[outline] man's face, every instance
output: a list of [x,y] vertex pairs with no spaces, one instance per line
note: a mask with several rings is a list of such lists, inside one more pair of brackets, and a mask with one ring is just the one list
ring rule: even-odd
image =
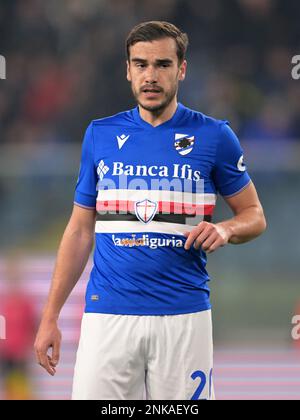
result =
[[151,112],[161,112],[168,106],[177,94],[179,81],[184,80],[186,72],[186,61],[179,65],[175,40],[170,37],[150,42],[139,42],[130,47],[130,58],[127,62],[127,80],[131,83],[133,94],[136,100],[141,107]]

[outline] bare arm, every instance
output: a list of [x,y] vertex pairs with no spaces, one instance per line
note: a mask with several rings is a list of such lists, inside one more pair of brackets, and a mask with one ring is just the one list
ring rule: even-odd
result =
[[263,210],[254,185],[251,181],[251,184],[243,191],[239,194],[230,198],[225,198],[225,200],[235,215],[232,219],[221,222],[218,225],[229,231],[229,243],[234,244],[241,244],[249,241],[259,236],[266,228],[266,221]]
[[[36,338],[35,347],[36,355],[38,363],[46,369],[50,375],[55,375],[55,368],[59,359],[61,335],[57,325],[58,318],[61,310],[64,304],[80,277],[88,260],[93,244],[95,220],[95,211],[82,208],[75,205],[70,219],[63,236],[58,252],[56,264],[49,294],[43,313],[41,324]],[[48,348],[52,348],[52,357],[47,356]]]
[[260,235],[266,228],[266,222],[261,204],[258,197],[254,184],[251,182],[248,187],[238,194],[225,200],[234,213],[234,217],[216,224],[206,222],[202,222],[190,232],[185,234],[187,238],[185,249],[189,249],[194,242],[195,249],[199,249],[201,245],[203,250],[209,253],[213,252],[220,247],[226,245],[227,243],[238,244],[244,243],[249,241]]

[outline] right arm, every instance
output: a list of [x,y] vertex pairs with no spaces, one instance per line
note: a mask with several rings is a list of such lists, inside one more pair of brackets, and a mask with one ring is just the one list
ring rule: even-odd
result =
[[[74,205],[73,211],[70,219],[65,231],[59,247],[56,263],[50,290],[43,314],[41,322],[35,343],[35,350],[37,361],[52,377],[56,372],[55,368],[59,360],[61,337],[57,324],[60,312],[68,297],[78,281],[86,265],[93,246],[96,211],[92,209],[87,209]],[[49,348],[53,348],[51,356],[47,355]]]

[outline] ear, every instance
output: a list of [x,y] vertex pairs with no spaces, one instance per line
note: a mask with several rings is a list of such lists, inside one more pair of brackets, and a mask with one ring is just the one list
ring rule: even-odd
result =
[[130,83],[132,81],[130,71],[130,65],[128,60],[126,61],[127,71],[127,79]]
[[179,79],[180,81],[184,81],[185,77],[186,77],[187,67],[187,62],[185,59],[181,65],[180,64],[179,73]]

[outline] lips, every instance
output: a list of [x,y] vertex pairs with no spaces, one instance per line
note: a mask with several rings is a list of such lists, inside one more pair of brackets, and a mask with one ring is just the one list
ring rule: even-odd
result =
[[151,89],[152,90],[148,89],[143,90],[144,93],[160,93],[160,91],[159,90],[155,90]]
[[146,88],[143,88],[140,90],[144,93],[150,93],[157,94],[162,92],[162,89],[156,88],[144,87]]

